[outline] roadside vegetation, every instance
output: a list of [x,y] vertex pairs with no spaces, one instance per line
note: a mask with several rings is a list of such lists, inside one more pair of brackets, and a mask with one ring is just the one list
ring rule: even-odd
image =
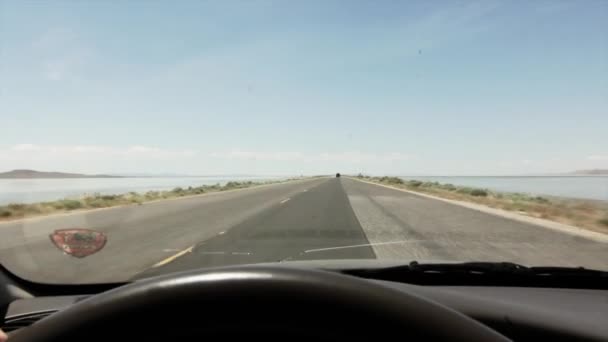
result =
[[394,187],[450,199],[471,202],[491,207],[519,213],[525,215],[554,221],[608,234],[608,201],[602,201],[543,196],[536,196],[520,193],[495,192],[487,189],[459,186],[435,182],[425,182],[417,180],[406,180],[396,177],[372,177],[359,174],[356,178],[372,182],[388,185]]
[[171,190],[161,191],[150,191],[143,193],[131,192],[123,194],[101,194],[97,193],[90,195],[86,195],[79,198],[65,199],[54,201],[25,204],[16,203],[0,206],[0,220],[7,220],[51,214],[61,212],[66,212],[85,209],[94,209],[125,205],[136,205],[151,201],[183,197],[230,190],[246,188],[267,184],[277,183],[290,181],[296,179],[286,179],[288,180],[258,182],[246,181],[242,182],[234,181],[230,181],[223,185],[218,184],[193,187],[177,187]]

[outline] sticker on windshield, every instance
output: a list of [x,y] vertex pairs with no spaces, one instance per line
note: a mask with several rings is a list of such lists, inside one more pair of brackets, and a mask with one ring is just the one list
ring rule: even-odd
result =
[[74,257],[81,258],[91,255],[99,251],[105,246],[107,239],[104,233],[88,229],[60,229],[55,231],[50,236],[51,241],[63,252]]

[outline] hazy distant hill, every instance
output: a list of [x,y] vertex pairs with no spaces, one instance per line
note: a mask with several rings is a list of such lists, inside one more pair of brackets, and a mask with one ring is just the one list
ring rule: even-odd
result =
[[608,175],[608,169],[592,169],[590,170],[579,170],[572,172],[572,174],[583,175]]
[[73,173],[55,172],[44,172],[40,171],[30,170],[20,169],[22,170],[14,170],[6,172],[0,173],[0,178],[9,178],[13,179],[24,178],[30,179],[37,178],[120,178],[120,176],[100,175],[89,175]]

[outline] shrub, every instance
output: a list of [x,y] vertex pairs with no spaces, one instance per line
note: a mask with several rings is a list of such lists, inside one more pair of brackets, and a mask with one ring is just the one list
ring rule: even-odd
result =
[[0,217],[8,217],[12,216],[12,212],[10,210],[4,209],[0,209]]
[[149,191],[145,193],[145,197],[148,199],[152,199],[157,198],[160,196],[160,192],[156,191]]
[[395,177],[389,177],[389,183],[394,184],[404,184],[404,182],[401,178]]
[[15,211],[21,210],[25,209],[26,205],[24,204],[20,204],[12,203],[8,205],[8,208]]
[[472,188],[466,187],[461,187],[455,192],[463,194],[472,194],[470,193],[474,190]]
[[605,226],[608,226],[608,217],[601,219],[597,222]]
[[454,191],[458,188],[452,184],[447,183],[449,184],[444,184],[440,187],[442,188],[449,191]]
[[117,199],[118,196],[116,195],[102,195],[100,198],[105,201],[108,201]]
[[29,206],[28,204],[24,210],[25,214],[38,214],[44,212],[43,206],[42,206],[39,204],[30,204]]
[[76,200],[64,200],[64,207],[69,210],[73,210],[78,209],[82,207],[82,203],[80,201]]
[[487,191],[482,189],[473,189],[470,193],[470,195],[480,197],[484,197],[488,195]]
[[137,197],[132,197],[131,199],[130,197],[130,202],[132,203],[141,205],[143,203],[142,199],[141,199]]
[[176,193],[180,193],[184,191],[183,188],[179,187],[174,188],[171,192]]
[[87,203],[90,207],[95,208],[101,208],[109,206],[108,202],[105,201],[100,198],[96,198],[92,199]]
[[55,209],[62,209],[73,210],[77,209],[82,208],[82,204],[80,201],[76,200],[64,199],[65,200],[60,200],[55,203],[53,205]]
[[422,185],[423,183],[420,181],[416,180],[412,180],[408,182],[408,185],[414,187],[418,187]]
[[522,193],[509,193],[508,195],[511,200],[516,201],[525,201],[528,197],[528,196]]
[[532,200],[539,203],[550,203],[550,201],[549,200],[545,198],[540,196],[537,196],[532,199]]
[[235,181],[231,181],[229,182],[228,182],[220,189],[223,190],[238,188],[241,188],[246,186],[248,184]]

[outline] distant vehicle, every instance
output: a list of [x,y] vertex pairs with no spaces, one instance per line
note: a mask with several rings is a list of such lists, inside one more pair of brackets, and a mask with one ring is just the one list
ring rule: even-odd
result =
[[336,178],[339,178],[340,177],[340,173],[336,173]]

